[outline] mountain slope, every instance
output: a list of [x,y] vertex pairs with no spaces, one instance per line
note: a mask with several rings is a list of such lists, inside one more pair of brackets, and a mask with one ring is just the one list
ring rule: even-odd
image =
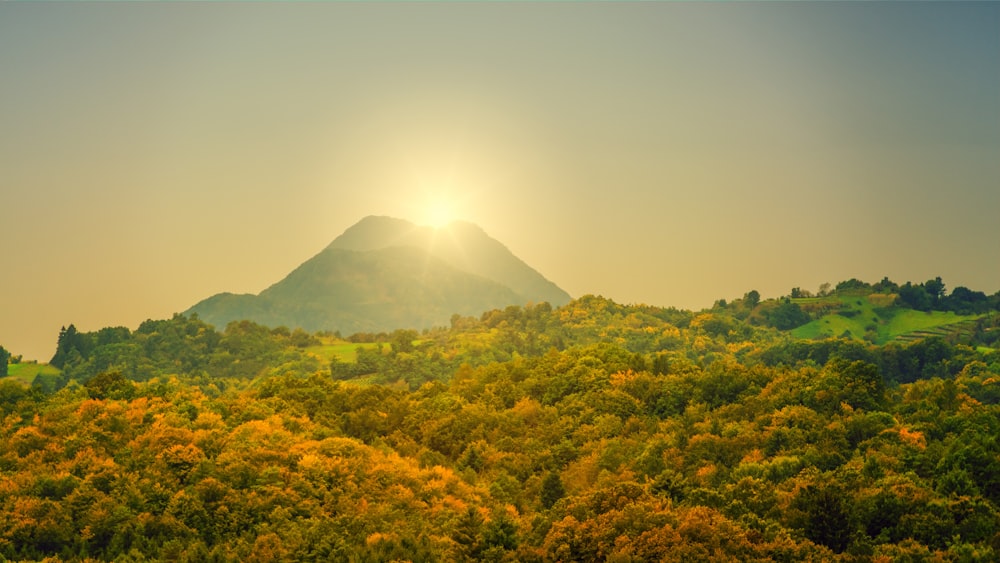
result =
[[407,221],[390,217],[368,216],[350,228],[331,243],[330,247],[359,251],[365,251],[396,246],[409,246],[421,249],[461,270],[491,279],[509,287],[528,301],[539,302],[546,301],[557,307],[570,301],[569,294],[531,268],[498,241],[492,238],[475,224],[457,221],[444,228],[419,227]]
[[282,280],[257,295],[218,294],[194,305],[185,314],[196,313],[207,322],[221,328],[233,320],[247,319],[270,326],[301,327],[309,331],[338,330],[345,334],[447,325],[452,314],[478,315],[484,311],[532,301],[551,301],[555,306],[569,301],[569,296],[524,263],[474,225],[460,224],[438,231],[417,227],[405,221],[382,217],[368,217],[349,229],[319,254],[304,263]]

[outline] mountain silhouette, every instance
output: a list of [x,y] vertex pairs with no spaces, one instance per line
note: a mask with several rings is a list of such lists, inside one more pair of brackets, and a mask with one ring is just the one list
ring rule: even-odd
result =
[[570,296],[514,255],[503,245],[474,224],[459,221],[443,228],[419,227],[405,220],[370,215],[348,229],[321,252],[301,265],[283,279],[257,295],[224,293],[210,297],[191,307],[185,314],[197,313],[201,319],[220,328],[234,320],[249,320],[269,326],[300,327],[308,331],[335,330],[343,333],[390,331],[399,328],[422,328],[447,325],[453,314],[477,316],[488,309],[546,301],[556,306],[568,303]]

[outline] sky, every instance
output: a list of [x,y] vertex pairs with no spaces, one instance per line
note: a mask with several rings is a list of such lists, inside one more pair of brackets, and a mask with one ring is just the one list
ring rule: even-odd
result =
[[825,3],[0,3],[0,345],[28,359],[49,360],[60,328],[71,323],[85,331],[169,317],[218,292],[258,293],[310,258],[365,215],[388,215],[426,224],[447,216],[474,222],[571,295],[598,294],[618,301],[698,310],[757,289],[765,299],[850,278],[920,282],[941,275],[948,289],[961,285],[993,294],[1000,289],[1000,3],[927,2]]

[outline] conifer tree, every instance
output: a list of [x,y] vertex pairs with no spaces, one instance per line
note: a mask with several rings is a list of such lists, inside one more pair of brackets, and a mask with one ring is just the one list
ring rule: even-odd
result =
[[542,482],[540,495],[542,504],[545,508],[550,508],[565,495],[565,490],[561,479],[558,473],[552,472],[547,475]]

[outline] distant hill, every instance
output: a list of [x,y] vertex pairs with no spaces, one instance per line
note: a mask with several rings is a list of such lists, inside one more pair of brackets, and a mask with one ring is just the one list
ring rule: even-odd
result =
[[309,331],[338,330],[343,333],[390,331],[399,328],[421,328],[446,325],[453,314],[478,315],[487,310],[545,300],[556,307],[570,301],[569,295],[511,253],[507,248],[474,224],[458,222],[441,229],[419,227],[401,219],[370,216],[352,226],[320,253],[300,266],[282,280],[257,295],[222,293],[201,301],[187,311],[220,328],[232,321],[246,319],[270,326],[300,327]]
[[819,298],[806,298],[792,300],[813,316],[811,321],[790,331],[793,337],[811,339],[837,337],[865,339],[878,344],[883,344],[893,340],[912,340],[932,335],[943,336],[969,329],[978,315],[960,315],[950,311],[919,311],[895,303],[893,295],[859,293],[852,295],[835,295]]
[[713,307],[713,312],[728,314],[754,325],[763,325],[789,332],[793,337],[801,339],[848,338],[881,345],[894,341],[915,341],[931,336],[938,336],[990,345],[996,340],[989,326],[992,318],[1000,308],[1000,291],[991,296],[960,285],[948,293],[940,276],[922,283],[897,284],[886,278],[874,284],[854,279],[842,281],[832,291],[828,285],[815,295],[794,287],[789,296],[761,301],[758,292],[752,291],[731,303],[720,301]]

